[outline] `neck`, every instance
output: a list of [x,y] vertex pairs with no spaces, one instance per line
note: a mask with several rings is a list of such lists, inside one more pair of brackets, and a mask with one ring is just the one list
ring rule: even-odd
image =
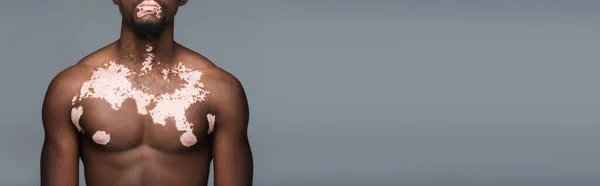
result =
[[143,38],[137,35],[131,26],[123,19],[121,27],[121,31],[119,40],[117,40],[116,45],[119,57],[135,63],[141,63],[145,61],[168,63],[172,61],[174,54],[175,43],[173,35],[174,25],[172,20],[167,24],[160,35],[154,38]]

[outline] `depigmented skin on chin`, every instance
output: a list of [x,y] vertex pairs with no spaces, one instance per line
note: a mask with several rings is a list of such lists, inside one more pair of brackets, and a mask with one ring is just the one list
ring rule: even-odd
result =
[[138,10],[137,15],[136,13],[137,18],[141,18],[147,15],[153,15],[157,17],[157,18],[161,18],[162,9],[158,3],[154,1],[144,1],[144,2],[137,6],[136,9]]

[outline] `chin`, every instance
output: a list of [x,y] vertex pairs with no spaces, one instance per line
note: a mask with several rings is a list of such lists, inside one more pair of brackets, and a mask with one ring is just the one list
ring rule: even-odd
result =
[[161,24],[161,20],[157,19],[147,18],[139,18],[141,19],[134,20],[135,24],[140,25],[156,25]]
[[141,20],[137,19],[138,20],[131,20],[130,25],[137,35],[143,38],[150,39],[158,37],[162,32],[166,25],[166,24],[165,20],[157,19],[149,19],[145,18],[146,16]]
[[162,20],[160,15],[144,15],[146,16],[138,17],[134,18],[134,22],[135,20],[138,24],[151,23],[158,23],[165,20]]

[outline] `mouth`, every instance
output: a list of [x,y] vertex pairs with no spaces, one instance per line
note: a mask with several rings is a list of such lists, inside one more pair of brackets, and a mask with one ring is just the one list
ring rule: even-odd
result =
[[145,1],[137,6],[136,8],[137,10],[137,17],[140,18],[149,15],[153,15],[158,18],[162,17],[161,16],[162,9],[160,5],[155,1],[149,0],[151,1]]

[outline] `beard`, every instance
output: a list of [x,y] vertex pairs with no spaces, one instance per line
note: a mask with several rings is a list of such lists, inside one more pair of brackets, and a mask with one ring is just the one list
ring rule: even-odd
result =
[[[129,25],[138,36],[145,39],[151,39],[159,37],[163,31],[167,24],[168,19],[163,15],[157,20],[159,21],[153,20],[155,21],[145,19],[136,21],[137,6],[145,0],[138,0],[134,7],[133,13],[129,20]],[[157,1],[157,2],[161,8],[164,14],[165,5]]]
[[130,19],[129,23],[134,32],[140,37],[146,39],[151,39],[159,37],[162,32],[166,26],[166,19],[162,18],[157,22],[149,21],[145,21],[140,23],[135,21],[134,19]]

